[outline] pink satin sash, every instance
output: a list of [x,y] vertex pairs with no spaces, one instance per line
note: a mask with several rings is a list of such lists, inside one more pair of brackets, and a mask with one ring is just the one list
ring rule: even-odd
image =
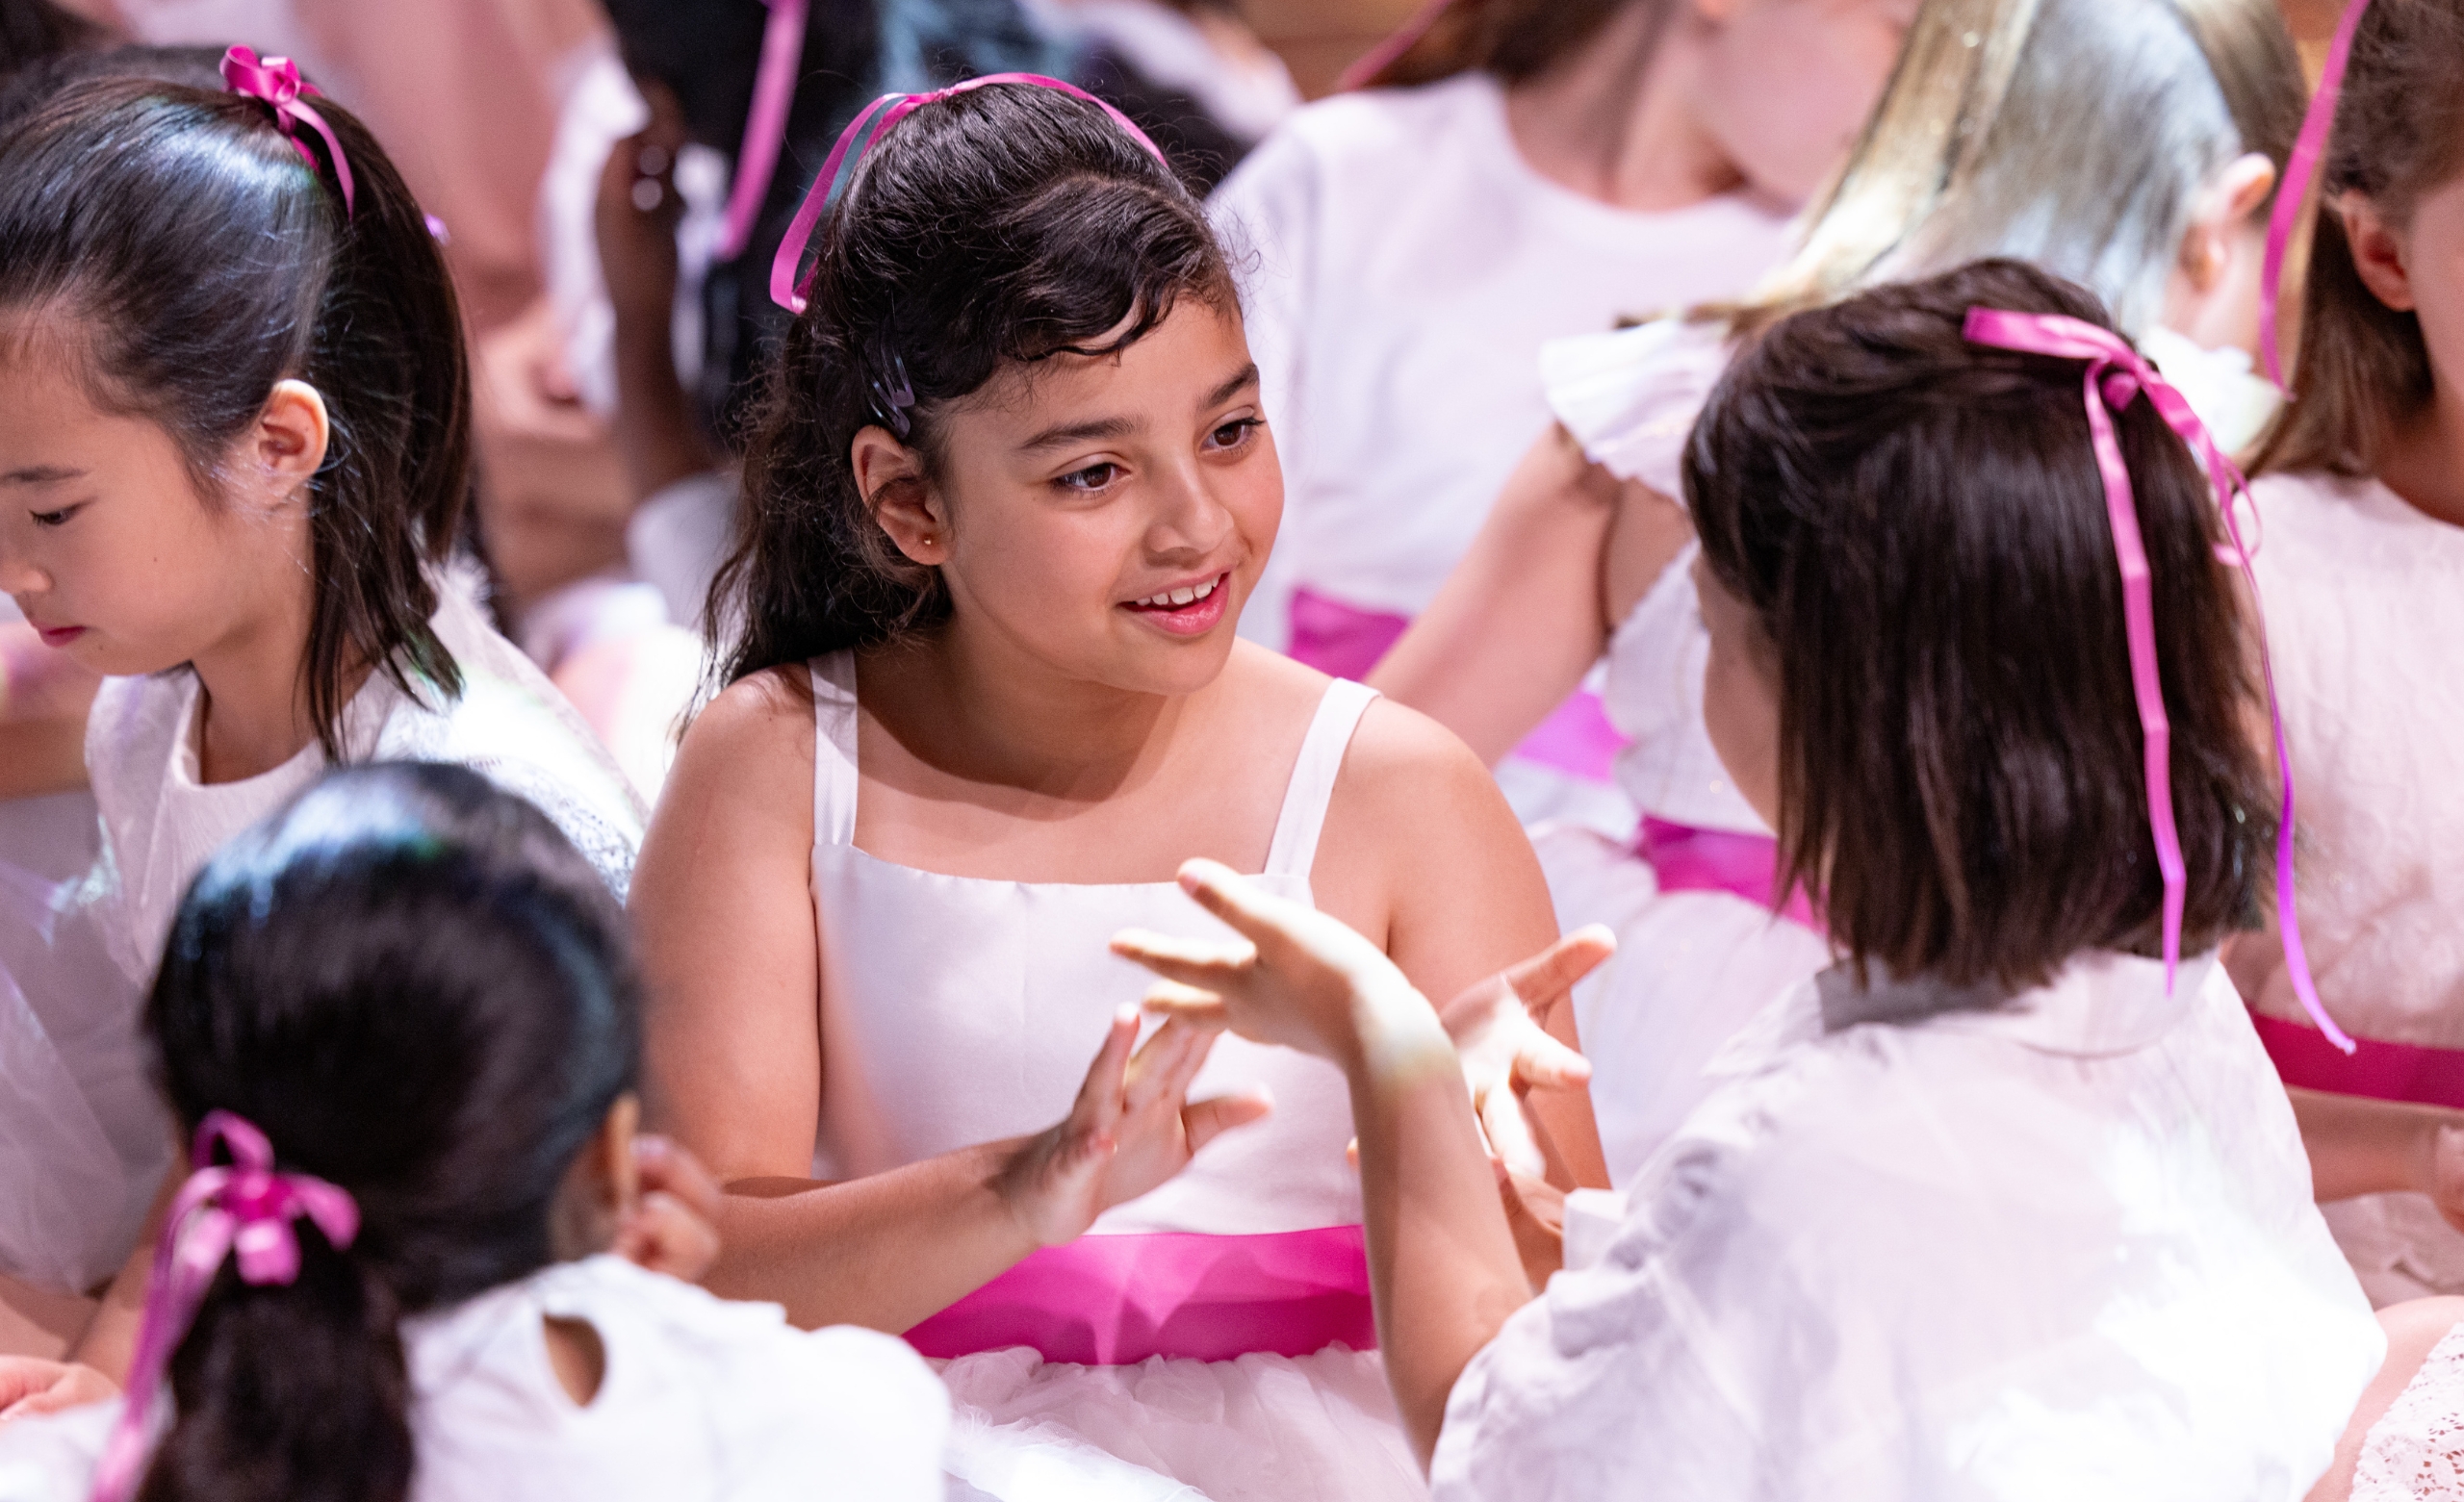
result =
[[[1411,624],[1408,617],[1350,605],[1305,589],[1295,590],[1289,613],[1291,657],[1336,677],[1363,680],[1395,645]],[[1512,753],[1516,758],[1544,765],[1581,779],[1604,784],[1612,782],[1615,759],[1627,743],[1608,720],[1599,696],[1580,690],[1551,714]]]
[[2464,1109],[2464,1051],[2365,1039],[2359,1051],[2348,1056],[2315,1027],[2252,1012],[2252,1024],[2286,1085],[2341,1095]]
[[1088,1364],[1132,1364],[1157,1356],[1224,1362],[1251,1352],[1303,1357],[1339,1342],[1363,1351],[1376,1346],[1363,1228],[1357,1225],[1273,1235],[1231,1235],[1182,1234],[1086,1235],[1067,1245],[1039,1251],[983,1287],[907,1332],[906,1338],[925,1357],[943,1359],[1019,1346],[1033,1347],[1047,1361]]
[[[1768,908],[1777,884],[1779,860],[1776,840],[1764,836],[1694,827],[1646,816],[1637,839],[1636,853],[1652,867],[1663,892],[1725,892]],[[1800,887],[1779,914],[1819,934],[1827,931],[1821,916]]]

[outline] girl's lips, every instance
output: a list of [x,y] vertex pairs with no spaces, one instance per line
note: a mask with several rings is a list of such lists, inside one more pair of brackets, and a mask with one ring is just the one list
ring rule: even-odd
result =
[[38,628],[39,638],[45,646],[56,649],[65,648],[86,634],[88,628],[72,626],[54,628]]
[[1216,627],[1224,617],[1229,598],[1229,572],[1217,577],[1208,595],[1183,605],[1169,606],[1131,603],[1120,608],[1170,634],[1183,637],[1202,636]]

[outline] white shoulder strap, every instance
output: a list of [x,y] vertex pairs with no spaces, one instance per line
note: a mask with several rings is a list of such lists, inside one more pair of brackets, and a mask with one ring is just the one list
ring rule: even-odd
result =
[[814,659],[808,664],[815,707],[814,787],[814,836],[816,845],[853,845],[855,834],[858,794],[858,709],[856,666],[852,652],[842,651]]
[[1306,882],[1313,868],[1323,823],[1348,745],[1366,709],[1378,697],[1377,692],[1354,681],[1336,679],[1326,689],[1303,743],[1283,801],[1266,868],[1266,875],[1292,877]]

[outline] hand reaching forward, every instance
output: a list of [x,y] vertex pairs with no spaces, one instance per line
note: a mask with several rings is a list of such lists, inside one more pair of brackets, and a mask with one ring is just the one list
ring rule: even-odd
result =
[[1024,1230],[1040,1246],[1064,1245],[1085,1232],[1104,1210],[1142,1195],[1175,1176],[1200,1148],[1223,1132],[1263,1118],[1272,1107],[1264,1096],[1238,1096],[1190,1103],[1186,1094],[1214,1045],[1211,1030],[1170,1020],[1132,1054],[1141,1020],[1135,1007],[1121,1008],[1066,1119],[1018,1145],[1000,1177],[998,1188]]
[[[1232,944],[1183,940],[1136,930],[1116,936],[1114,950],[1164,977],[1149,996],[1149,1007],[1174,1017],[1229,1029],[1254,1040],[1290,1046],[1349,1067],[1395,1030],[1430,1008],[1381,951],[1341,922],[1306,906],[1271,896],[1217,863],[1200,860],[1183,867],[1181,882],[1195,901],[1245,936]],[[1533,1088],[1577,1088],[1589,1079],[1589,1063],[1544,1031],[1534,1021],[1614,951],[1613,935],[1594,926],[1562,939],[1542,954],[1476,985],[1435,1013],[1453,1044],[1493,1154],[1510,1170],[1538,1178],[1548,1166],[1542,1145],[1523,1108],[1523,1096]]]
[[0,1424],[118,1397],[120,1389],[107,1375],[86,1364],[20,1357],[0,1357]]

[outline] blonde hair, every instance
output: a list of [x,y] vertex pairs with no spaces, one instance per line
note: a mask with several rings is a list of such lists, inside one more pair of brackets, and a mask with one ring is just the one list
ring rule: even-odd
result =
[[2460,163],[2458,68],[2464,68],[2464,12],[2451,0],[2377,0],[2358,29],[2324,159],[2291,400],[2262,444],[2257,469],[2272,471],[2323,471],[2358,477],[2375,474],[2386,443],[2399,423],[2425,408],[2436,395],[2431,362],[2417,314],[2388,307],[2362,282],[2336,203],[2348,192],[2366,196],[2392,226],[2406,227],[2422,194],[2456,176]]
[[1742,307],[1707,311],[1751,333],[1796,310],[1835,300],[1862,287],[1998,255],[2022,259],[2095,291],[2129,331],[2152,324],[2201,191],[2244,150],[2266,151],[2281,168],[2299,122],[2303,86],[2297,57],[2272,0],[1926,0],[1888,84],[1845,168],[1814,214],[1800,251]]

